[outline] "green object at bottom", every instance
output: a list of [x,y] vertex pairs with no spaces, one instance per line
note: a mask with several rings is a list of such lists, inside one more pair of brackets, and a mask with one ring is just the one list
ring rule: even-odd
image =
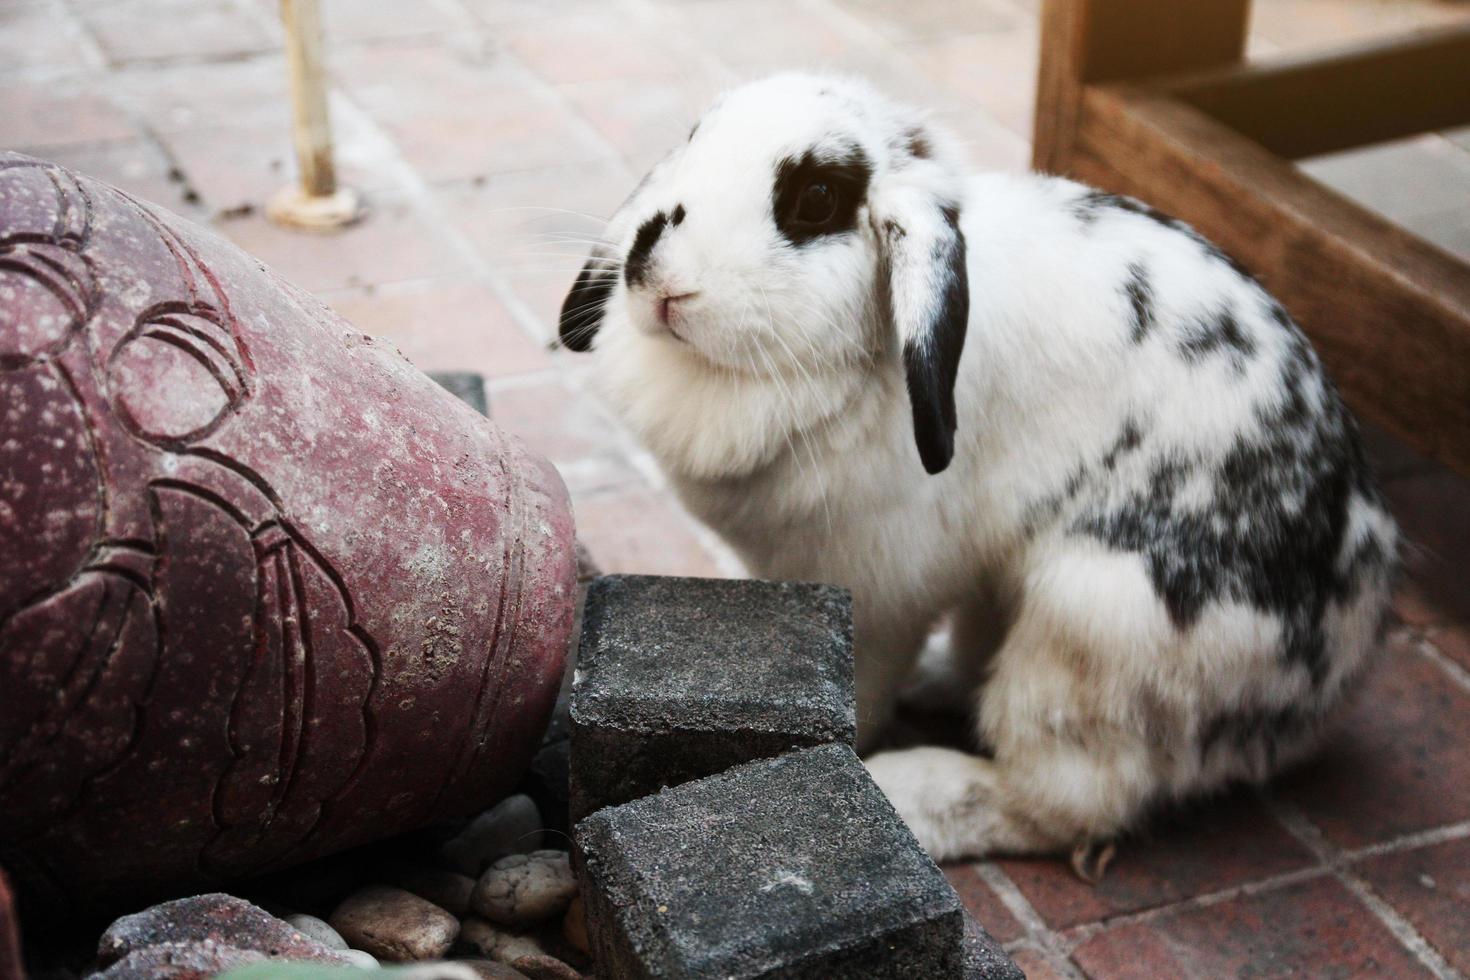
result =
[[237,968],[220,975],[216,980],[349,980],[358,975],[375,973],[380,974],[400,973],[405,971],[351,966],[332,966],[305,963],[272,961]]
[[430,962],[408,965],[376,968],[348,966],[334,966],[311,963],[272,960],[234,969],[220,975],[216,980],[351,980],[362,975],[371,975],[388,980],[477,980],[477,974],[466,966],[450,962]]

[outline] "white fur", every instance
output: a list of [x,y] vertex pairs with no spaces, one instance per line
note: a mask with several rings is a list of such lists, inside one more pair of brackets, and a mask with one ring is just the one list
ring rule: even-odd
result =
[[[607,398],[662,464],[689,509],[727,539],[759,576],[841,583],[855,596],[860,748],[872,749],[925,637],[943,613],[955,614],[953,674],[969,687],[992,759],[933,748],[880,754],[868,760],[872,773],[934,857],[1062,849],[1121,833],[1154,802],[1210,790],[1233,778],[1259,779],[1307,747],[1319,725],[1285,740],[1273,758],[1199,746],[1210,717],[1295,706],[1315,719],[1333,706],[1372,652],[1387,590],[1385,571],[1326,613],[1331,666],[1319,684],[1282,658],[1282,617],[1240,601],[1210,600],[1188,629],[1174,624],[1141,556],[1077,533],[1068,523],[1088,507],[1107,507],[1148,482],[1147,460],[1170,455],[1213,461],[1262,427],[1255,412],[1282,402],[1278,370],[1289,335],[1268,323],[1266,295],[1178,231],[1138,216],[1078,220],[1079,184],[1038,176],[967,176],[945,137],[926,123],[927,161],[900,160],[901,134],[921,118],[853,81],[782,75],[731,92],[705,116],[692,140],[658,165],[609,225],[601,260],[613,272],[649,214],[683,205],[688,217],[658,245],[645,288],[616,284],[593,343],[597,375]],[[895,330],[878,298],[883,265],[876,211],[903,196],[942,195],[960,204],[972,306],[956,390],[959,419],[952,464],[931,477],[920,466]],[[773,162],[835,135],[858,141],[876,166],[872,190],[855,233],[817,247],[793,250],[778,239],[769,213]],[[1255,358],[1210,356],[1185,364],[1169,331],[1221,301],[1233,302]],[[1159,336],[1133,344],[1124,281],[1134,263],[1147,263]],[[1375,501],[1355,493],[1345,554],[1369,532],[1393,550],[1394,526]],[[1122,454],[1110,473],[1099,466],[1129,418],[1146,427],[1146,453]],[[1173,506],[1208,511],[1214,490],[1209,472],[1195,471],[1181,486]],[[658,296],[695,292],[664,327],[653,312]],[[1313,411],[1333,396],[1314,373],[1303,388]],[[1083,465],[1091,468],[1076,492],[1048,508]],[[1283,492],[1281,508],[1309,506]]]

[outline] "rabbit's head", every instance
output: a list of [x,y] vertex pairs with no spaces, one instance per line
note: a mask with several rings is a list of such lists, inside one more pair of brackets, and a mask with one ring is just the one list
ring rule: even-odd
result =
[[655,342],[683,346],[716,369],[760,375],[782,373],[802,375],[850,369],[890,356],[905,373],[921,460],[931,474],[946,468],[952,455],[955,417],[953,390],[969,309],[964,239],[959,227],[963,169],[945,134],[857,80],[784,73],[732,90],[705,113],[682,145],[657,164],[610,221],[603,240],[580,273],[560,313],[562,344],[578,352],[596,347],[601,332],[635,330]]

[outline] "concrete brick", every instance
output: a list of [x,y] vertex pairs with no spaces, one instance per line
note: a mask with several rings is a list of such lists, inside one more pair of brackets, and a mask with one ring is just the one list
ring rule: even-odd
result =
[[855,728],[851,642],[851,599],[844,589],[817,584],[616,575],[595,580],[588,593],[571,711],[571,813],[573,822],[601,807],[618,804],[755,759],[772,757],[790,749],[853,740]]
[[959,975],[963,980],[1027,980],[1029,974],[1021,969],[1004,951],[1002,947],[973,916],[967,913],[964,918],[961,971]]
[[958,896],[920,847],[849,746],[830,744],[752,763],[591,815],[575,828],[589,929],[599,976],[610,978],[668,977],[803,978],[846,976],[873,978],[954,977],[963,975],[965,914]]
[[442,387],[477,411],[481,416],[489,413],[483,376],[476,372],[464,371],[431,372],[430,377]]

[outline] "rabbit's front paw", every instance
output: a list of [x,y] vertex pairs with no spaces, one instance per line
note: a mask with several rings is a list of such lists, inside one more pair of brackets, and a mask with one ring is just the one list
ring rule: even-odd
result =
[[880,753],[865,761],[869,772],[926,852],[937,862],[964,856],[978,856],[1003,844],[1007,822],[996,808],[996,778],[992,762],[952,750],[929,747]]

